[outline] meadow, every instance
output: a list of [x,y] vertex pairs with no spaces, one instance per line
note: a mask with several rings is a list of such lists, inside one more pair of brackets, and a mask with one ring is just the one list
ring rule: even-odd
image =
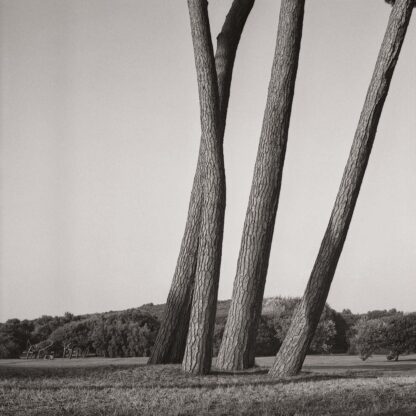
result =
[[327,356],[308,356],[301,374],[295,378],[274,380],[267,375],[267,368],[271,365],[273,357],[257,358],[255,370],[233,373],[214,372],[207,376],[193,376],[182,373],[179,365],[147,366],[145,358],[102,358],[39,360],[0,360],[0,415],[7,415],[204,415],[401,415],[416,415],[416,354],[403,357],[397,362],[387,362],[385,356],[375,356],[362,363],[356,356],[331,355]]

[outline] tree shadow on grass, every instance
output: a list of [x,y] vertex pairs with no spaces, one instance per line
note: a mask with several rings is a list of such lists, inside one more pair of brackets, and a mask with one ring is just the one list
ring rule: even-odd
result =
[[236,371],[227,371],[219,370],[214,368],[210,373],[210,375],[219,376],[237,376],[256,375],[267,374],[269,370],[268,368],[258,367],[255,368],[246,370]]
[[125,365],[109,364],[108,366],[98,365],[91,365],[83,367],[44,367],[28,366],[23,367],[9,366],[5,365],[0,367],[0,380],[12,377],[15,378],[28,378],[32,379],[50,377],[63,377],[67,378],[85,376],[93,376],[99,374],[108,373],[125,370],[132,370],[141,367],[145,367],[147,364],[137,364]]
[[394,410],[392,411],[380,412],[373,415],[375,416],[415,416],[415,410],[413,409],[407,409],[409,410],[403,409],[398,409],[400,410]]
[[[245,374],[240,374],[241,376],[228,381],[226,376],[220,379],[213,377],[185,377],[181,380],[175,379],[175,381],[165,380],[153,380],[148,383],[132,382],[134,383],[127,382],[120,384],[109,381],[97,384],[94,380],[87,384],[82,385],[83,390],[95,391],[106,390],[114,388],[119,389],[142,389],[146,390],[159,389],[197,389],[212,390],[224,388],[266,386],[280,385],[345,379],[370,378],[378,377],[376,375],[348,374],[336,375],[303,373],[299,376],[288,378],[272,378],[264,374],[264,371],[260,373],[254,373],[263,376],[260,378],[248,378]],[[39,386],[29,383],[18,386],[19,390],[31,390],[39,388],[43,390],[56,391],[63,389],[79,389],[81,386],[77,383],[60,385],[48,384]],[[2,388],[16,389],[16,385],[6,385]],[[35,381],[32,377],[30,381]]]
[[[181,372],[181,365],[150,365],[142,364],[120,365],[115,364],[79,367],[9,367],[5,366],[1,368],[0,381],[14,378],[19,380],[19,388],[34,388],[39,380],[42,384],[42,388],[48,389],[71,388],[84,388],[90,390],[99,390],[107,388],[130,388],[153,389],[157,388],[168,389],[212,389],[248,386],[266,386],[296,383],[303,383],[333,380],[373,378],[385,376],[389,373],[393,376],[398,374],[405,375],[407,370],[415,370],[416,366],[410,363],[403,365],[370,365],[360,368],[353,368],[346,366],[315,366],[304,369],[298,376],[283,378],[273,378],[268,375],[268,367],[257,367],[248,370],[232,372],[220,371],[214,367],[212,372],[205,376],[197,376]],[[29,383],[21,383],[27,379]],[[69,383],[62,383],[67,379]],[[48,380],[47,384],[42,382]]]
[[393,364],[387,364],[383,365],[377,364],[367,364],[360,367],[345,366],[339,365],[335,365],[330,367],[322,365],[314,365],[309,367],[309,369],[314,370],[336,372],[340,372],[345,371],[352,370],[358,373],[361,372],[365,372],[369,370],[377,371],[381,375],[387,372],[407,372],[416,371],[416,364],[409,363],[404,364],[405,361],[400,362],[396,362]]
[[[225,378],[219,382],[212,381],[207,383],[174,383],[166,385],[160,385],[161,388],[175,388],[192,389],[197,388],[210,389],[252,386],[266,386],[313,382],[348,379],[377,378],[377,374],[348,373],[338,374],[322,374],[303,372],[298,376],[285,378],[273,378],[267,375],[267,370],[263,370],[255,373],[248,373],[250,374],[265,375],[260,378],[247,378],[247,373],[237,374],[235,373],[225,374],[229,376],[238,377],[238,379],[227,382],[226,378]],[[211,375],[224,376],[224,373],[219,372]]]

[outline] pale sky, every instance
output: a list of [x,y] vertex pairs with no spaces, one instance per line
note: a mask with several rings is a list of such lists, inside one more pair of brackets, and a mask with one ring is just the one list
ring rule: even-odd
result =
[[[198,97],[186,1],[90,0],[0,0],[0,186],[0,322],[12,317],[33,318],[43,314],[86,313],[131,308],[148,302],[165,303],[172,278],[184,228],[200,138]],[[381,0],[310,0],[306,2],[303,37],[283,181],[265,296],[301,296],[309,276],[331,211],[391,8]],[[394,307],[407,311],[416,310],[416,22],[413,16],[380,122],[376,140],[348,236],[328,299],[335,309],[349,308],[357,312]],[[280,1],[257,0],[247,24],[237,53],[225,139],[225,161],[227,181],[227,205],[219,299],[230,298],[260,132],[274,48]],[[231,1],[211,0],[210,14],[213,37],[218,33]]]

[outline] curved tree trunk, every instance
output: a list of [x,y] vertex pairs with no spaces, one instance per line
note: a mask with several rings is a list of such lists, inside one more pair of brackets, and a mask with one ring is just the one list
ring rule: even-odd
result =
[[396,64],[406,32],[414,4],[414,0],[396,0],[391,14],[361,115],[350,153],[329,222],[312,272],[303,297],[293,316],[291,325],[270,371],[272,376],[289,376],[297,374],[301,368],[307,351],[314,334],[323,309],[346,237],[367,165],[376,133],[377,127]]
[[[175,272],[163,315],[161,324],[151,356],[148,364],[177,363],[182,362],[188,330],[198,250],[202,200],[201,194],[202,146],[199,152],[198,161],[191,194],[187,220]],[[254,0],[234,0],[220,33],[217,38],[217,48],[215,59],[219,95],[220,117],[219,136],[223,141],[233,68],[237,49],[241,35],[248,16],[254,4]]]
[[184,371],[199,374],[204,374],[210,371],[212,351],[212,340],[215,318],[218,286],[221,258],[225,205],[225,178],[222,141],[220,137],[219,104],[217,77],[209,23],[207,4],[207,0],[188,0],[192,36],[198,83],[201,116],[202,146],[203,150],[202,155],[203,166],[202,171],[202,213],[196,271],[189,328],[182,367]]
[[279,197],[290,119],[301,42],[304,10],[304,0],[282,0],[279,21],[275,53],[262,129],[250,196],[244,226],[231,304],[225,329],[217,360],[217,367],[227,370],[240,370],[254,365],[255,343],[256,335],[261,312],[264,289]]

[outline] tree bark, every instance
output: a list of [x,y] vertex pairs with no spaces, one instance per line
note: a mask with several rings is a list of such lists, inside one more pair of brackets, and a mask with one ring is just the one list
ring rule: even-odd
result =
[[376,133],[378,124],[393,74],[405,36],[414,4],[414,0],[396,0],[391,13],[387,28],[367,94],[344,173],[328,225],[313,269],[301,302],[294,313],[290,328],[277,355],[270,372],[271,376],[289,376],[297,374],[301,368],[307,351],[314,334],[321,315],[347,234],[369,158]]
[[[201,189],[202,154],[202,146],[201,146],[189,204],[188,215],[185,230],[171,287],[166,304],[161,324],[151,356],[148,364],[177,363],[182,362],[188,330],[199,242],[199,234],[201,219],[202,194]],[[215,56],[215,62],[218,86],[220,113],[219,137],[223,140],[229,99],[233,68],[237,49],[242,32],[249,14],[254,4],[254,0],[234,0],[220,33],[217,38],[217,50]]]
[[282,0],[279,21],[276,45],[266,106],[251,190],[244,226],[231,304],[223,338],[217,360],[217,367],[226,370],[240,370],[254,365],[256,335],[261,312],[264,289],[279,197],[295,84],[302,33],[304,9],[304,0]]
[[188,0],[193,45],[198,84],[202,137],[202,213],[197,262],[189,328],[182,367],[184,371],[196,374],[204,374],[210,371],[212,352],[212,339],[215,319],[218,285],[221,259],[225,204],[225,177],[222,141],[220,137],[220,116],[218,85],[208,14],[208,4],[206,0]]

